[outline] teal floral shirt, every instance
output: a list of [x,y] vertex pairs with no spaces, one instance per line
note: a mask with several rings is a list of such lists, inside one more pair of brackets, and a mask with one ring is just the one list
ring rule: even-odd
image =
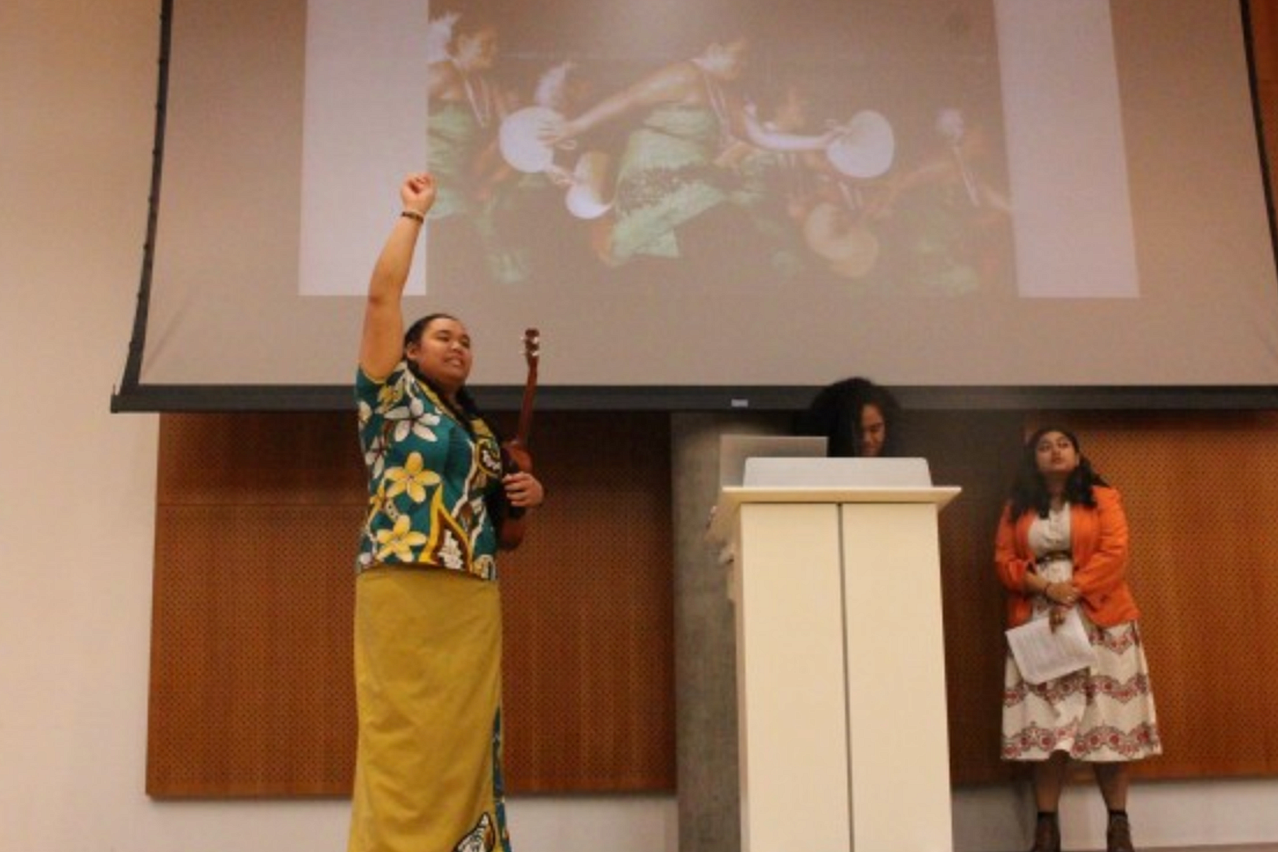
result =
[[356,564],[357,572],[379,564],[431,567],[462,571],[487,580],[496,580],[497,535],[484,496],[499,487],[502,473],[499,443],[482,419],[472,420],[468,431],[430,388],[411,373],[404,361],[383,381],[374,381],[358,370],[355,385],[360,440],[369,479],[369,503]]

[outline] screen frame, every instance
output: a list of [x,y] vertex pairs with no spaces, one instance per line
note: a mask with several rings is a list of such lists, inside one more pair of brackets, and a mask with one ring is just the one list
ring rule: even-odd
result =
[[[344,385],[290,385],[158,384],[141,382],[154,263],[163,171],[174,0],[161,0],[155,129],[146,232],[137,304],[122,378],[110,397],[111,412],[276,411],[325,411],[350,409],[352,389]],[[1034,409],[1083,410],[1278,410],[1278,385],[1034,386],[892,386],[904,407],[926,410],[1011,410]],[[547,410],[722,411],[794,411],[804,408],[821,386],[730,386],[548,385],[538,387],[538,406]],[[1237,0],[1243,25],[1244,48],[1272,257],[1278,268],[1278,225],[1275,221],[1275,200],[1260,101],[1251,0]],[[518,411],[525,391],[521,385],[471,385],[478,402],[490,411]]]

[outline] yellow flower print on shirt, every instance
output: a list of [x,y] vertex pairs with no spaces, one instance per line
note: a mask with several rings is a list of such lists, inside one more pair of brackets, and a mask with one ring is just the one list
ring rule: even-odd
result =
[[395,522],[393,529],[389,530],[380,530],[376,532],[376,539],[379,546],[376,559],[382,561],[392,554],[402,561],[410,563],[413,559],[413,548],[421,546],[427,542],[427,537],[423,533],[411,530],[410,525],[410,517],[402,514]]
[[377,394],[378,407],[380,411],[384,411],[390,408],[402,398],[404,394],[404,388],[402,382],[398,382],[391,384],[386,384],[381,387]]
[[386,493],[386,499],[391,499],[406,492],[412,501],[419,503],[426,499],[426,487],[439,484],[441,480],[437,472],[425,468],[422,454],[413,451],[409,456],[403,467],[396,467],[388,469],[385,474],[385,479],[389,484]]

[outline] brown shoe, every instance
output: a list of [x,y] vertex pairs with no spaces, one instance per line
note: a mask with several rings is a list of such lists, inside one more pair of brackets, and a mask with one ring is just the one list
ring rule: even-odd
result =
[[1061,842],[1057,815],[1053,813],[1049,815],[1039,815],[1035,830],[1034,845],[1029,852],[1061,852]]
[[1131,837],[1131,831],[1129,821],[1125,814],[1110,814],[1107,831],[1107,852],[1135,852]]

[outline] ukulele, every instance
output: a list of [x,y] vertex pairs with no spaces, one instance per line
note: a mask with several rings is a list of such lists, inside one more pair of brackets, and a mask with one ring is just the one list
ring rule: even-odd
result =
[[[525,329],[523,341],[525,359],[528,371],[516,433],[513,438],[503,442],[501,446],[504,473],[532,472],[532,459],[527,447],[536,389],[540,342],[539,331],[535,328]],[[513,550],[521,544],[526,530],[526,509],[522,507],[508,506],[499,528],[499,547],[503,550]]]

